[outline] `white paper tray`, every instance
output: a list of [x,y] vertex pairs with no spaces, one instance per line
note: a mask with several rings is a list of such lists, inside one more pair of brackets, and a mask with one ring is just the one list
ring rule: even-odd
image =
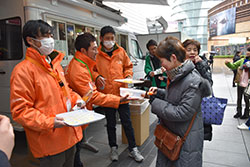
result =
[[79,110],[65,113],[58,114],[55,116],[64,118],[65,125],[66,124],[70,126],[79,126],[87,124],[98,121],[104,118],[105,118],[105,116],[101,114],[96,113],[92,110],[83,109]]
[[120,95],[123,97],[127,95],[129,95],[129,98],[136,99],[142,99],[145,98],[141,96],[146,94],[146,91],[142,90],[135,89],[129,88],[122,88],[121,86],[120,91]]

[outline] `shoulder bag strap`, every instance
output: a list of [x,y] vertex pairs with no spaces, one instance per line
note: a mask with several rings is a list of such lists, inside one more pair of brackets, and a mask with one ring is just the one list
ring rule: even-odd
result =
[[87,68],[91,77],[91,78],[93,82],[93,77],[89,68],[87,64],[81,60],[77,58],[74,59],[81,63],[85,65]]
[[197,114],[197,113],[196,111],[192,118],[191,123],[190,123],[188,128],[182,139],[184,142],[186,139],[186,138],[190,131],[194,122],[195,118]]
[[30,62],[39,67],[53,77],[58,81],[58,83],[63,90],[64,94],[64,95],[67,99],[68,95],[67,97],[67,92],[64,84],[60,77],[55,73],[51,71],[47,71],[49,70],[47,69],[35,60],[31,58],[26,56],[26,60],[30,61]]

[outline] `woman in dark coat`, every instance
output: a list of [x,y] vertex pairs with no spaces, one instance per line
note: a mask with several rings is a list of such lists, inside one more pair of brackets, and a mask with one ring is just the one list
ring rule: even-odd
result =
[[161,124],[174,133],[183,137],[195,113],[197,112],[193,125],[181,149],[179,159],[175,161],[170,161],[159,149],[157,158],[156,167],[201,167],[202,165],[203,137],[204,137],[203,124],[201,109],[201,99],[206,96],[209,96],[211,92],[211,87],[208,81],[202,78],[196,69],[193,63],[189,60],[185,60],[185,49],[177,38],[173,37],[168,37],[161,42],[157,48],[156,54],[159,58],[163,66],[166,70],[169,81],[166,89],[160,89],[152,86],[149,91],[153,92],[155,95],[150,97],[150,102],[152,106],[152,112],[156,114],[161,120]]
[[[213,84],[211,71],[209,66],[207,60],[203,60],[199,55],[200,49],[200,43],[197,41],[192,39],[188,39],[183,42],[183,45],[186,50],[186,59],[190,59],[194,64],[196,69],[200,74],[201,76],[209,81],[211,85]],[[204,140],[208,140],[211,141],[212,139],[212,125],[210,124],[204,124]]]

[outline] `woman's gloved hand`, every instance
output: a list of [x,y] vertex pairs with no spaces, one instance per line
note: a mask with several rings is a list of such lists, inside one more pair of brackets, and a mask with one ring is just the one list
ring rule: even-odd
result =
[[149,101],[150,104],[152,104],[152,103],[155,99],[156,98],[154,94],[153,96],[150,96]]

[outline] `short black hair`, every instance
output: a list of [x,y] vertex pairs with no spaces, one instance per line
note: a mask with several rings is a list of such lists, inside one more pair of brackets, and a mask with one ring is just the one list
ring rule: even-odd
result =
[[149,51],[149,47],[152,46],[157,46],[157,42],[155,40],[151,39],[147,42],[146,46]]
[[158,57],[167,59],[169,61],[172,54],[175,54],[177,58],[178,61],[182,63],[183,61],[184,63],[186,53],[185,49],[182,44],[180,40],[175,37],[171,36],[168,37],[164,39],[166,40],[161,41],[159,45],[156,50],[156,56]]
[[50,33],[48,34],[52,34],[53,29],[49,24],[42,20],[30,20],[24,25],[23,30],[23,39],[25,43],[25,44],[28,48],[30,46],[26,40],[26,37],[30,37],[35,38],[39,37],[39,34],[44,35]]
[[75,42],[75,47],[77,51],[81,51],[81,48],[83,48],[87,51],[90,46],[91,41],[92,42],[95,42],[96,40],[96,38],[90,33],[83,33],[85,34],[78,35]]
[[101,37],[103,37],[105,34],[110,33],[114,34],[115,36],[115,31],[113,27],[109,26],[106,26],[102,27],[102,28],[100,32]]
[[247,50],[248,51],[250,52],[250,47],[248,47]]
[[241,51],[236,50],[234,56],[238,56],[239,53],[241,53]]

